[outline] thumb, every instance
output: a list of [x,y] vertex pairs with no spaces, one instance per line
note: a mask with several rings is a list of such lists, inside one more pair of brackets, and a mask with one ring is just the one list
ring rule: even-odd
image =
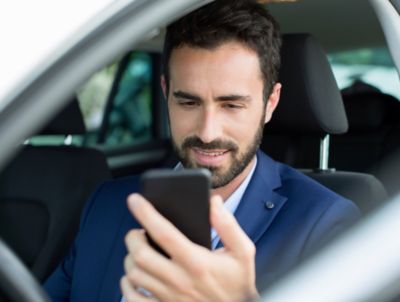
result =
[[229,211],[224,208],[222,198],[216,195],[211,198],[211,204],[210,219],[212,227],[215,229],[224,245],[225,250],[238,257],[249,257],[255,253],[255,248],[253,243],[243,230],[241,228],[238,223],[234,217]]

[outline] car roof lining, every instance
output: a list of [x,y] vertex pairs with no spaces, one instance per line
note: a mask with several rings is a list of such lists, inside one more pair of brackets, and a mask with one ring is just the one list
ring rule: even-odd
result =
[[[270,3],[264,5],[270,11],[280,24],[283,33],[296,33],[303,32],[312,34],[321,44],[327,53],[329,53],[351,49],[371,47],[377,47],[386,45],[385,39],[377,18],[369,2],[365,0],[354,0],[350,1],[346,0],[325,1],[315,0],[301,0],[296,2]],[[144,40],[137,45],[137,49],[157,51],[161,51],[166,27],[162,27],[158,33],[150,39]],[[398,4],[400,0],[395,0]],[[359,33],[357,36],[353,33]]]

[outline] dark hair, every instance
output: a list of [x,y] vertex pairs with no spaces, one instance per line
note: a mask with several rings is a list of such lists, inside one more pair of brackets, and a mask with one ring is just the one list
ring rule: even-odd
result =
[[163,72],[166,80],[167,92],[169,87],[169,62],[172,51],[177,48],[185,46],[196,47],[207,49],[212,49],[217,47],[226,42],[233,41],[237,41],[248,47],[257,53],[259,58],[261,70],[264,82],[264,102],[266,102],[272,90],[273,85],[277,82],[280,63],[280,53],[281,39],[278,24],[263,6],[251,0],[217,0],[209,4],[200,8],[176,21],[167,27],[163,55]]

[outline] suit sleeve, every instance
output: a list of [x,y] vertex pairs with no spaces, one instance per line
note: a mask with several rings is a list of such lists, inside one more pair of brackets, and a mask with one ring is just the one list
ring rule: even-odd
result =
[[351,201],[344,199],[339,199],[332,203],[326,210],[322,212],[319,218],[315,223],[305,243],[301,258],[304,258],[310,255],[328,243],[335,238],[361,218],[361,213],[357,206]]
[[86,219],[96,199],[104,185],[103,184],[93,193],[91,197],[88,201],[83,212],[82,216],[79,230],[75,240],[68,254],[58,266],[55,270],[45,282],[43,285],[46,291],[50,297],[51,301],[58,302],[70,301],[70,296],[73,272],[74,272],[74,267],[76,252],[79,246],[80,236],[81,231],[85,226]]

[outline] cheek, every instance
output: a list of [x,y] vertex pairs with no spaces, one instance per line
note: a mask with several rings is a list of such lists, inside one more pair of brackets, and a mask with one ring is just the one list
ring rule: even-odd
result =
[[225,134],[233,138],[238,144],[242,145],[247,143],[253,140],[260,126],[261,120],[262,118],[261,109],[259,110],[252,110],[243,112],[243,113],[230,116],[227,116],[224,122],[225,128]]
[[177,108],[172,106],[169,109],[170,128],[172,137],[173,137],[176,142],[180,142],[189,135],[192,130],[194,122],[194,118],[189,114],[187,112],[183,112]]

